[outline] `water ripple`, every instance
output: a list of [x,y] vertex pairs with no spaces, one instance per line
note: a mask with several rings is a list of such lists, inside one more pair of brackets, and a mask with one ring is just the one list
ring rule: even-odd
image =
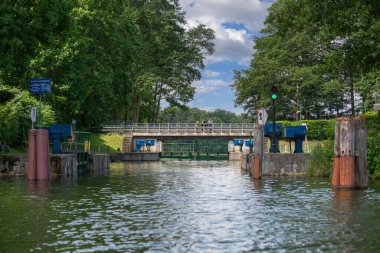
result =
[[[26,201],[43,203],[45,207],[41,208],[32,205],[33,210],[38,210],[45,219],[38,219],[41,225],[40,232],[29,228],[29,239],[36,234],[41,234],[32,248],[35,251],[77,252],[98,252],[102,251],[119,252],[253,252],[257,251],[272,252],[375,252],[380,246],[380,229],[377,225],[380,220],[380,189],[371,188],[366,191],[333,191],[328,181],[297,178],[265,178],[261,181],[254,181],[233,164],[226,162],[164,161],[157,163],[134,163],[113,165],[110,176],[102,177],[83,177],[72,183],[55,182],[42,194],[34,191]],[[32,222],[37,216],[31,216]]]

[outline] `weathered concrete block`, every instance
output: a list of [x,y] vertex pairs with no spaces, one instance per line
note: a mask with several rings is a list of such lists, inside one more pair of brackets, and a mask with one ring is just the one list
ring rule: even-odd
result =
[[107,154],[90,154],[89,159],[89,170],[91,174],[98,175],[105,174],[109,174],[110,162],[110,156]]
[[26,175],[27,161],[27,156],[23,155],[0,155],[0,172],[3,173],[15,176],[22,176]]
[[310,154],[300,153],[294,154],[267,153],[269,154],[264,154],[263,167],[262,169],[263,175],[306,175],[308,162],[310,158]]
[[50,157],[50,162],[53,174],[60,175],[69,176],[76,175],[78,174],[77,167],[78,166],[77,159],[77,155],[75,154],[52,154]]

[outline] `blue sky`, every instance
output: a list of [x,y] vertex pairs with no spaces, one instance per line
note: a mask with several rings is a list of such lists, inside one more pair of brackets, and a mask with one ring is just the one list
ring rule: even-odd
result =
[[188,27],[192,27],[201,23],[214,30],[215,34],[215,52],[212,56],[208,56],[206,60],[206,68],[202,72],[202,79],[193,83],[193,85],[196,89],[194,100],[189,103],[188,106],[208,110],[222,109],[234,112],[239,114],[243,112],[242,108],[234,106],[235,97],[234,92],[230,86],[232,81],[235,70],[247,69],[253,53],[253,36],[261,34],[259,32],[263,27],[263,22],[267,15],[267,10],[270,6],[272,1],[248,0],[180,0],[181,7],[186,13]]

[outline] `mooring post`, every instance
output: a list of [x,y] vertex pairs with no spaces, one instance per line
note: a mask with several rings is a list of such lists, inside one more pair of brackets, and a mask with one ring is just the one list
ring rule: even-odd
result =
[[257,125],[254,131],[254,151],[252,165],[252,171],[253,179],[260,179],[262,176],[262,165],[263,159],[262,159],[264,151],[263,148],[263,126],[261,125]]
[[366,130],[364,122],[364,119],[359,118],[354,120],[355,130],[355,169],[356,183],[356,187],[360,189],[364,189],[368,188],[368,184],[367,163],[367,151],[366,134]]
[[340,163],[340,188],[355,188],[355,154],[354,150],[355,140],[355,129],[352,118],[342,118],[340,126],[340,131],[339,135],[340,141],[340,154],[341,158]]
[[43,129],[38,129],[36,133],[36,145],[37,153],[36,157],[37,173],[37,179],[40,180],[45,180],[49,179],[51,175],[50,170],[50,162],[48,144],[49,146],[48,131],[49,130]]
[[363,119],[341,118],[337,118],[335,129],[334,152],[334,163],[332,179],[332,188],[346,188],[350,189],[357,188],[363,189],[368,187],[368,178],[366,165],[367,161],[366,132]]
[[28,160],[27,173],[27,177],[29,180],[33,180],[37,179],[37,159],[36,140],[37,130],[35,129],[31,129],[29,130],[28,147]]
[[341,121],[338,117],[336,120],[335,129],[334,149],[334,163],[332,177],[332,187],[335,188],[339,188],[340,186],[340,140],[340,125]]

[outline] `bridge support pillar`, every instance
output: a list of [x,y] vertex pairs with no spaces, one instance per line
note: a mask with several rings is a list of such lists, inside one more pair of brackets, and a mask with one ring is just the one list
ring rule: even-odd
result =
[[156,152],[161,153],[163,152],[163,141],[161,140],[157,140]]

